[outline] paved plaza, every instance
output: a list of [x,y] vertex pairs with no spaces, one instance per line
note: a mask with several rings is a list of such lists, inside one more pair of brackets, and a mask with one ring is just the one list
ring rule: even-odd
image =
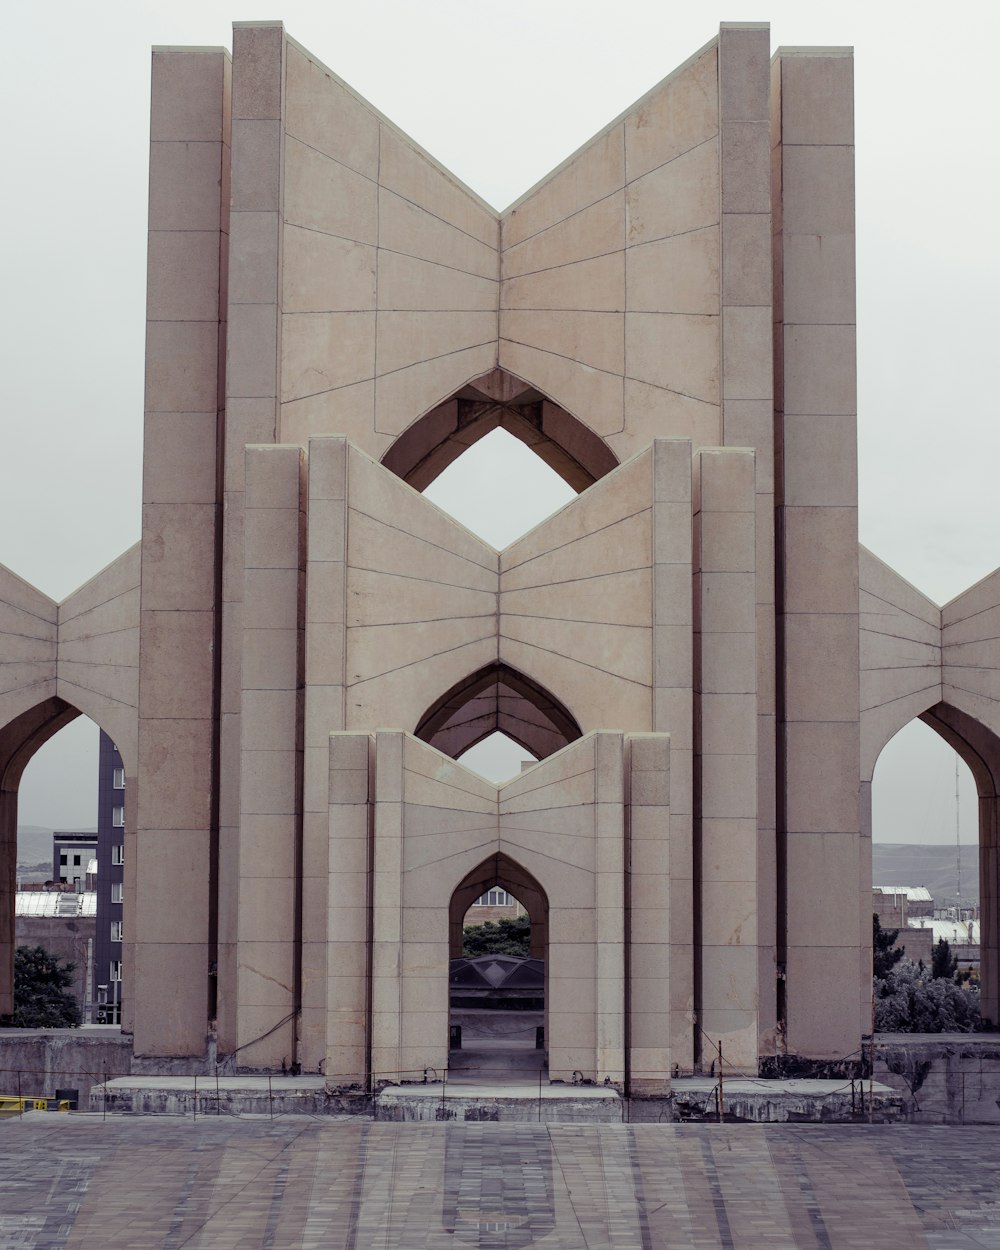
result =
[[439,1250],[444,1247],[548,1247],[554,1250],[656,1250],[663,1248],[878,1250],[1000,1250],[1000,1135],[991,1127],[672,1125],[389,1124],[349,1119],[294,1117],[268,1119],[66,1116],[40,1113],[0,1123],[0,1247],[72,1250],[300,1250]]

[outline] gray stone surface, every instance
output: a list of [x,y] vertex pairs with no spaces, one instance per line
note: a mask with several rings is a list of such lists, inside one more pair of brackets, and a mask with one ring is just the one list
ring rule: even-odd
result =
[[433,1250],[447,1246],[522,1247],[537,1243],[554,1250],[682,1250],[687,1248],[813,1250],[971,1250],[1000,1247],[1000,1160],[991,1128],[820,1126],[390,1124],[291,1117],[273,1120],[124,1118],[37,1113],[0,1124],[0,1245],[35,1250],[127,1250],[366,1249]]

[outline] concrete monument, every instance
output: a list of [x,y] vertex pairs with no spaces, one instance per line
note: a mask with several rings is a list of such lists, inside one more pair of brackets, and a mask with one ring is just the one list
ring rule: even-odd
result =
[[[236,24],[232,48],[153,51],[143,541],[60,605],[4,571],[0,583],[0,774],[7,887],[0,896],[0,973],[9,978],[17,780],[32,751],[71,717],[86,712],[117,742],[126,766],[126,1029],[148,1065],[202,1062],[212,1047],[242,1068],[321,1070],[331,1088],[366,1088],[448,1065],[448,969],[467,906],[493,884],[511,890],[530,911],[535,952],[545,959],[548,1070],[654,1095],[718,1058],[739,1071],[807,1071],[854,1058],[870,1025],[870,779],[880,747],[910,718],[925,718],[971,763],[982,796],[983,1010],[998,1020],[996,827],[1000,753],[1000,572],[941,610],[857,544],[852,57],[848,48],[770,48],[766,25],[726,24],[706,46],[502,214],[479,199],[274,23]],[[580,493],[576,500],[500,553],[440,512],[419,492],[472,443],[498,425],[525,442]],[[499,728],[540,760],[500,787],[462,766],[462,752]]]

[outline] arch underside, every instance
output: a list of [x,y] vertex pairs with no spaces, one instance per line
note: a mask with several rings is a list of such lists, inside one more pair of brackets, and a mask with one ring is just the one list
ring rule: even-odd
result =
[[463,920],[470,906],[489,889],[498,886],[516,897],[527,911],[531,925],[531,957],[544,959],[547,945],[548,900],[545,890],[532,874],[503,852],[496,852],[488,857],[467,874],[454,890],[449,909],[449,919],[451,958],[461,957],[463,942]]
[[415,736],[455,759],[495,732],[503,733],[539,759],[543,759],[582,736],[579,725],[565,707],[535,683],[504,664],[495,664],[480,670],[453,687],[426,713],[415,730]]
[[469,384],[417,420],[400,435],[384,455],[381,463],[418,491],[424,490],[437,476],[473,444],[499,426],[523,442],[574,489],[581,492],[618,465],[617,457],[602,439],[579,420],[532,387],[499,368]]

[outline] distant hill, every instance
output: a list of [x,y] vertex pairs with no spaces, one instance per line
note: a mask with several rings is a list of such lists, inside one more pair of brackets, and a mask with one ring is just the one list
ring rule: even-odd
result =
[[52,829],[33,825],[19,825],[17,833],[17,865],[33,865],[47,861],[50,866],[52,862]]
[[[956,845],[926,845],[873,842],[873,885],[926,886],[938,907],[954,903],[957,887]],[[962,845],[961,852],[961,887],[963,904],[979,902],[979,854],[977,845]]]

